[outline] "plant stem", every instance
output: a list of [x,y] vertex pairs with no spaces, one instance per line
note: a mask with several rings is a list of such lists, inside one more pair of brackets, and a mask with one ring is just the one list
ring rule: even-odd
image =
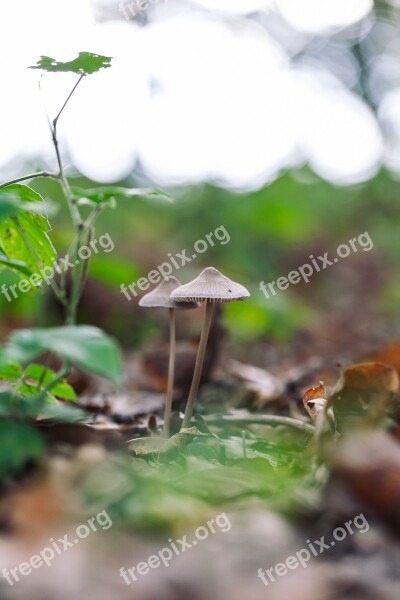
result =
[[81,74],[78,80],[72,89],[66,100],[62,106],[59,112],[53,121],[53,128],[56,128],[59,119],[61,115],[68,103],[76,89],[82,80],[85,76],[84,72],[83,74]]
[[79,210],[77,206],[76,199],[72,192],[68,181],[65,175],[58,142],[57,133],[57,127],[58,121],[61,115],[79,84],[85,75],[83,73],[77,81],[57,115],[54,119],[51,128],[52,139],[56,154],[59,171],[59,177],[65,196],[67,200],[73,222],[76,228],[82,228],[82,219]]
[[[77,200],[73,194],[67,178],[65,174],[58,141],[57,132],[57,127],[59,119],[71,98],[73,94],[85,75],[83,73],[73,87],[58,113],[52,122],[48,119],[53,143],[56,155],[59,172],[55,173],[47,171],[42,171],[16,178],[0,185],[0,189],[24,180],[42,177],[51,177],[59,181],[68,204],[73,224],[76,231],[76,236],[74,246],[74,256],[71,292],[71,296],[67,308],[67,324],[71,325],[75,323],[76,319],[77,306],[79,301],[80,287],[82,280],[82,274],[85,274],[85,268],[79,265],[79,251],[82,239],[86,230],[90,228],[92,223],[100,210],[95,210],[86,223],[82,218],[77,204]],[[62,279],[62,289],[59,289],[55,282],[51,280],[50,284],[55,294],[63,305],[66,306],[65,280]],[[27,239],[23,239],[27,244]]]
[[175,309],[170,307],[169,312],[170,338],[170,352],[169,359],[168,378],[166,398],[165,402],[164,425],[164,435],[169,438],[170,432],[170,421],[172,409],[173,392],[175,369],[176,345]]
[[79,257],[79,252],[83,233],[81,229],[79,229],[75,245],[73,257],[73,269],[72,278],[71,291],[66,322],[67,325],[74,325],[76,320],[76,316],[79,299],[79,284],[81,277],[81,267],[78,263],[80,262]]
[[105,207],[105,205],[103,204],[98,204],[92,211],[87,218],[84,223],[84,229],[88,229],[92,227],[95,221]]
[[19,177],[2,184],[0,184],[0,189],[1,189],[13,184],[30,179],[41,177],[46,178],[46,177],[50,177],[55,179],[59,179],[59,175],[56,173],[54,173],[46,171],[39,171],[41,172],[31,173],[31,174]]
[[74,248],[72,283],[71,291],[71,295],[68,307],[66,322],[69,326],[75,324],[76,318],[77,307],[79,300],[79,288],[81,277],[81,268],[79,264],[79,251],[83,234],[85,230],[85,225],[78,208],[76,199],[71,189],[65,174],[58,142],[57,133],[57,127],[59,119],[73,94],[85,75],[82,74],[72,89],[57,115],[50,126],[53,144],[55,149],[59,171],[59,179],[70,210],[72,221],[77,233],[76,242]]
[[201,377],[205,354],[215,304],[207,300],[206,301],[206,307],[202,331],[196,359],[195,367],[191,386],[185,412],[182,428],[187,428],[190,424],[197,395]]

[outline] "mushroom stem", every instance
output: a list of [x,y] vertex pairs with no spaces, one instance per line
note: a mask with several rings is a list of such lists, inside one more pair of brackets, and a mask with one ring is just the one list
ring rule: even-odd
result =
[[182,428],[187,428],[190,424],[196,399],[201,377],[207,343],[215,304],[207,300],[203,325],[198,349],[195,366],[192,382],[186,407]]
[[175,310],[174,308],[170,308],[169,311],[170,344],[170,349],[168,373],[168,378],[165,404],[164,423],[164,435],[169,438],[170,432],[170,422],[172,409],[173,391],[175,368],[176,346]]

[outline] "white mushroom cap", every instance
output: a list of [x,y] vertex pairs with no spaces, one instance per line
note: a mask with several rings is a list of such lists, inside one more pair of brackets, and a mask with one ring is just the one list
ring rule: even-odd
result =
[[139,301],[139,305],[143,307],[154,308],[158,307],[163,308],[178,308],[180,309],[185,308],[189,309],[198,307],[197,303],[192,302],[182,305],[170,299],[170,295],[172,291],[181,286],[181,284],[177,278],[172,276],[165,279],[154,289],[150,292],[144,295]]
[[219,303],[228,302],[236,300],[243,300],[251,295],[249,291],[243,286],[231,280],[212,267],[208,267],[202,271],[198,277],[192,281],[174,290],[171,294],[170,299],[179,303],[208,301]]

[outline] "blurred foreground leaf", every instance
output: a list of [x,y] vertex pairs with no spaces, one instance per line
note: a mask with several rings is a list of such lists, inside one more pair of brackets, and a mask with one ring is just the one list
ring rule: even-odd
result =
[[107,202],[124,200],[128,200],[135,197],[139,197],[151,200],[165,201],[172,202],[173,198],[162,190],[150,188],[128,188],[108,186],[104,187],[99,186],[99,188],[87,189],[76,187],[71,187],[74,194],[79,200],[79,204],[90,204],[95,205]]
[[9,421],[0,420],[0,476],[10,475],[21,470],[28,461],[37,460],[41,457],[43,450],[43,443],[39,434],[32,428],[22,423],[14,421]]
[[98,328],[89,326],[69,326],[46,329],[27,329],[19,330],[11,334],[0,358],[0,363],[12,360],[23,363],[30,362],[42,353],[48,351],[53,352],[74,364],[78,365],[82,369],[109,379],[118,385],[122,379],[122,369],[119,351],[115,341]]

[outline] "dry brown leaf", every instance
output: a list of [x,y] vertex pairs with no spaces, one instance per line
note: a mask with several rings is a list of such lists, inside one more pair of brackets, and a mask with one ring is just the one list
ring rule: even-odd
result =
[[334,407],[336,417],[344,427],[358,425],[361,419],[370,424],[376,425],[385,417],[386,411],[394,395],[399,390],[399,377],[396,370],[389,365],[375,362],[368,362],[354,365],[344,370],[328,399],[327,408]]
[[262,405],[274,400],[282,394],[283,390],[283,384],[279,379],[264,369],[254,366],[242,363],[235,360],[230,360],[227,365],[228,373],[242,381],[246,388],[257,396],[258,403]]

